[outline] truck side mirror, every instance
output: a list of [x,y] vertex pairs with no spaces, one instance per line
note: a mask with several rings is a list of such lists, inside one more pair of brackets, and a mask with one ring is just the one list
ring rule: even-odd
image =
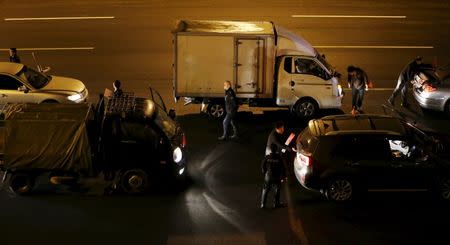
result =
[[175,119],[176,117],[176,113],[174,109],[170,109],[168,113],[168,115],[171,119]]

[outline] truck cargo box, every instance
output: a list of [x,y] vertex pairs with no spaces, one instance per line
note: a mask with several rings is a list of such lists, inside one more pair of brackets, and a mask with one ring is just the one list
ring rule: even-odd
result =
[[245,22],[223,21],[179,21],[176,28],[173,32],[174,36],[175,59],[174,66],[174,88],[176,97],[223,97],[224,92],[223,85],[224,81],[230,81],[239,98],[273,98],[273,92],[275,49],[275,30],[272,22]]

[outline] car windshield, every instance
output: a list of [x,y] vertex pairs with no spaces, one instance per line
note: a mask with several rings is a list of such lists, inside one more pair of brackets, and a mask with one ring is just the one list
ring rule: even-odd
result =
[[333,68],[326,60],[322,55],[318,53],[317,58],[326,68],[330,73],[333,73],[334,69]]
[[161,130],[166,134],[169,139],[171,139],[176,135],[177,125],[167,114],[164,110],[164,109],[157,105],[155,109],[155,117],[154,121]]
[[21,71],[16,75],[25,79],[26,79],[31,86],[36,89],[40,89],[46,86],[51,79],[51,77],[43,74],[29,67],[25,66],[21,69]]

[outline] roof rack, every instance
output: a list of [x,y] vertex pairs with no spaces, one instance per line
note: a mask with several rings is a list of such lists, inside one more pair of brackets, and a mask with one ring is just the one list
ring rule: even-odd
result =
[[105,112],[106,115],[112,115],[116,114],[123,115],[133,114],[135,112],[136,108],[136,98],[133,92],[123,92],[123,94],[119,96],[115,95],[114,95],[106,101]]

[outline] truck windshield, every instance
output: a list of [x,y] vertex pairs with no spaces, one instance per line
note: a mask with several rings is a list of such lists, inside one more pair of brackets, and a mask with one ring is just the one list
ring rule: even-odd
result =
[[51,79],[51,77],[43,74],[33,69],[26,66],[23,66],[22,70],[16,75],[23,78],[24,79],[26,79],[31,86],[36,89],[40,89],[46,86]]
[[169,139],[171,139],[176,135],[177,125],[167,114],[164,110],[164,109],[157,105],[155,111],[155,118],[154,120],[158,127],[166,134]]
[[325,66],[328,71],[332,74],[334,71],[333,67],[332,67],[320,53],[317,54],[317,59]]

